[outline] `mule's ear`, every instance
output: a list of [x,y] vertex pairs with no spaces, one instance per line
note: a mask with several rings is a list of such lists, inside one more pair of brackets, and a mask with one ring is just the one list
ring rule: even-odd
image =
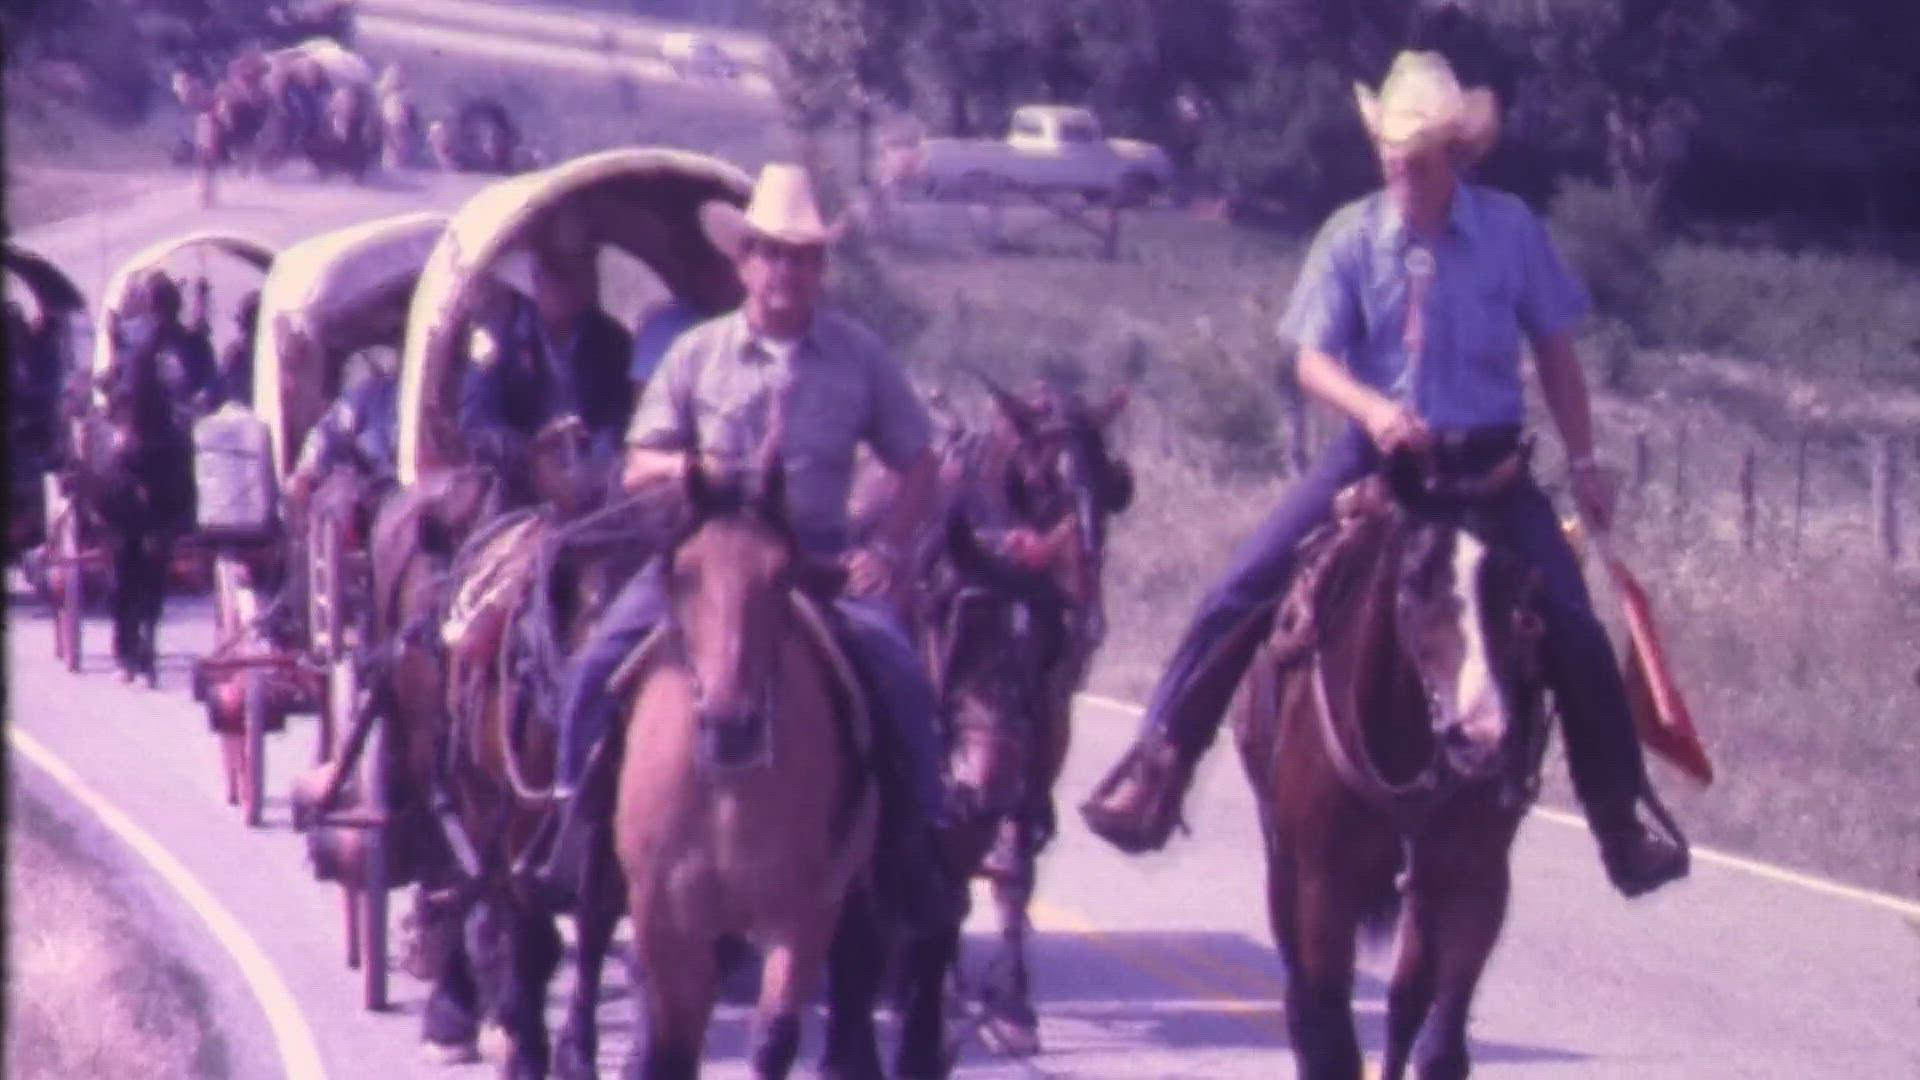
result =
[[1040,407],[1009,390],[983,373],[976,371],[975,375],[982,383],[995,405],[997,410],[1023,439],[1031,437],[1037,430],[1042,419]]
[[1105,401],[1092,410],[1092,418],[1099,427],[1106,428],[1124,411],[1130,400],[1133,385],[1131,381],[1122,383],[1113,390]]

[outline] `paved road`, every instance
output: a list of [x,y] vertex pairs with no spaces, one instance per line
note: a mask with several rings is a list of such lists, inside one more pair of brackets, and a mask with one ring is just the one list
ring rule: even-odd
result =
[[[1520,837],[1514,914],[1475,1011],[1477,1059],[1488,1075],[1590,1077],[1920,1076],[1920,939],[1894,910],[1706,863],[1687,884],[1631,906],[1610,896],[1582,833],[1536,818]],[[1192,802],[1196,836],[1151,859],[1122,860],[1070,824],[1044,865],[1036,951],[1046,1054],[1024,1066],[973,1052],[964,1077],[1260,1077],[1289,1075],[1277,976],[1261,912],[1257,831],[1247,790],[1228,754],[1215,753]],[[311,882],[281,801],[270,805],[267,828],[249,832],[220,800],[214,744],[184,690],[188,658],[209,644],[211,613],[202,601],[175,603],[162,636],[165,671],[160,691],[122,688],[107,673],[104,622],[89,621],[87,669],[71,676],[51,663],[50,623],[30,601],[11,604],[7,624],[7,720],[47,748],[146,830],[237,917],[299,1004],[330,1076],[487,1075],[481,1068],[441,1070],[415,1064],[414,1037],[423,988],[399,975],[394,1013],[374,1016],[358,1009],[357,978],[343,968],[338,893]],[[423,205],[449,205],[472,185],[458,178],[403,179],[372,190],[319,184],[232,182],[212,216],[194,208],[179,177],[161,176],[150,195],[99,219],[58,224],[23,238],[95,287],[118,257],[159,236],[224,220],[283,241],[362,217]],[[1063,790],[1069,802],[1087,789],[1124,742],[1133,720],[1111,707],[1084,708]],[[312,727],[299,721],[270,747],[273,791],[312,757]],[[718,1018],[712,1075],[738,1077],[746,1018],[735,1008]],[[1377,1049],[1382,1001],[1377,957],[1359,991],[1365,1042]],[[617,986],[606,1008],[608,1068],[623,1051],[630,1006]],[[258,1013],[239,1011],[236,1023],[256,1024]],[[52,789],[25,765],[26,782]]]

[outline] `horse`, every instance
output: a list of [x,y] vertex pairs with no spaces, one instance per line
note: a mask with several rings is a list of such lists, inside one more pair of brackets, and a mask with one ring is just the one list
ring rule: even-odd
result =
[[[1061,389],[1024,399],[987,380],[1001,423],[987,431],[964,431],[951,442],[944,473],[950,512],[922,556],[920,580],[933,583],[915,603],[915,635],[928,658],[941,708],[957,805],[969,808],[947,835],[953,866],[991,882],[1002,938],[979,1001],[992,1034],[1005,1051],[1022,1057],[1038,1052],[1037,1018],[1032,1008],[1026,946],[1037,859],[1056,829],[1051,794],[1065,761],[1071,730],[1071,701],[1105,632],[1101,592],[1108,518],[1125,510],[1132,495],[1131,471],[1109,451],[1105,433],[1127,404],[1125,385],[1097,405]],[[958,948],[958,930],[944,947],[922,949],[906,974],[922,998],[937,998],[941,979]],[[1034,531],[1041,542],[1013,559],[998,554],[975,533],[982,523]]]
[[[511,508],[502,497],[507,485],[493,466],[474,466],[443,473],[382,502],[370,530],[374,639],[380,643],[367,677],[383,728],[376,771],[399,850],[388,884],[419,883],[431,899],[420,911],[422,937],[438,943],[438,954],[421,959],[434,984],[421,1020],[427,1056],[452,1063],[476,1055],[484,1022],[504,1035],[504,1072],[515,1077],[595,1076],[599,975],[621,911],[614,883],[576,907],[578,979],[557,1048],[549,1038],[544,1012],[546,989],[563,955],[552,909],[520,887],[513,868],[548,810],[555,737],[549,726],[525,722],[539,695],[527,693],[529,636],[541,650],[558,653],[569,631],[583,627],[606,581],[598,567],[565,565],[520,576],[518,595],[539,601],[495,607],[487,597],[503,565],[524,558],[524,548],[505,554],[492,541],[566,529],[555,521],[588,506],[575,466],[585,434],[577,423],[553,425],[534,441],[534,489],[544,498],[536,508]],[[299,815],[308,820],[336,799],[362,737],[350,734],[341,757],[304,783]],[[320,876],[348,879],[351,839],[339,830],[319,830],[308,841]],[[477,596],[481,603],[464,611],[466,631],[452,643],[445,637],[449,614]]]
[[193,527],[194,503],[191,441],[161,374],[163,338],[159,336],[125,351],[109,380],[106,412],[82,416],[80,423],[100,429],[105,438],[82,440],[66,471],[76,503],[103,525],[112,555],[114,650],[124,680],[144,677],[149,686],[157,685],[157,628],[162,615],[173,537]]
[[[784,513],[783,465],[772,454],[755,475],[735,484],[716,484],[691,460],[684,485],[691,521],[661,559],[667,614],[615,683],[627,702],[614,813],[614,846],[626,879],[635,939],[632,957],[640,1031],[626,1074],[656,1080],[697,1076],[724,948],[746,939],[765,953],[751,1062],[761,1077],[787,1076],[800,1047],[800,1011],[822,965],[830,963],[831,1011],[822,1074],[837,1077],[879,1076],[871,1013],[876,984],[862,954],[870,932],[864,875],[875,843],[879,799],[870,778],[871,729],[859,686],[831,635],[824,600],[844,583],[837,567],[819,566],[800,555]],[[900,1055],[903,1074],[933,1076],[941,1053],[937,1011],[908,1017]]]
[[363,181],[380,156],[383,142],[379,109],[371,90],[363,85],[350,84],[334,87],[324,102],[318,127],[307,146],[307,155],[321,177],[340,171],[356,181]]
[[[1356,944],[1362,930],[1396,933],[1396,956],[1388,996],[1383,1076],[1457,1077],[1468,1074],[1466,1023],[1473,993],[1502,925],[1509,889],[1511,843],[1535,791],[1545,738],[1535,574],[1513,552],[1479,535],[1474,506],[1513,478],[1518,451],[1485,474],[1433,480],[1400,456],[1340,497],[1334,521],[1303,544],[1301,569],[1236,697],[1232,713],[1242,762],[1257,797],[1264,838],[1270,924],[1286,974],[1285,1012],[1294,1053],[1303,1076],[1358,1078],[1362,1067],[1351,1007]],[[1262,633],[1258,619],[1242,633]]]

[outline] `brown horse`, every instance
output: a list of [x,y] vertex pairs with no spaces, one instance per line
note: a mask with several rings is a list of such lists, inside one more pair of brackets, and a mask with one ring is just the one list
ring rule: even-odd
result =
[[[955,865],[991,882],[1001,924],[1001,947],[979,992],[989,1033],[1007,1052],[1024,1056],[1040,1049],[1026,957],[1027,912],[1035,887],[1037,858],[1056,830],[1052,794],[1069,747],[1072,699],[1105,632],[1101,591],[1108,517],[1123,511],[1131,500],[1131,472],[1108,449],[1105,433],[1127,403],[1125,387],[1095,406],[1071,392],[1053,390],[1030,400],[987,383],[1002,422],[995,430],[961,432],[948,452],[949,530],[931,546],[924,580],[933,584],[917,603],[916,629],[939,693],[957,802],[970,810],[950,834]],[[982,526],[1037,532],[1041,540],[1014,558],[1003,557],[975,533]],[[923,994],[933,995],[957,944],[957,931],[944,958],[938,949],[922,950],[914,972]]]
[[1234,712],[1242,760],[1259,801],[1268,868],[1267,897],[1272,928],[1286,973],[1286,1017],[1302,1076],[1358,1078],[1362,1065],[1350,1007],[1358,930],[1384,928],[1397,906],[1396,959],[1389,992],[1384,1077],[1402,1077],[1411,1061],[1421,1077],[1463,1077],[1468,1072],[1467,1015],[1475,987],[1502,925],[1509,889],[1509,849],[1533,792],[1545,737],[1533,576],[1516,555],[1478,539],[1467,489],[1395,484],[1396,499],[1376,477],[1343,494],[1334,524],[1307,541],[1301,570],[1263,653],[1242,683]]
[[[365,675],[382,719],[378,770],[396,849],[409,853],[389,876],[391,886],[417,880],[440,899],[425,911],[424,937],[442,943],[445,954],[427,959],[435,984],[423,1015],[423,1038],[432,1057],[455,1061],[475,1054],[483,1021],[498,1028],[505,1041],[503,1070],[514,1077],[593,1076],[597,1049],[596,1017],[601,970],[620,912],[620,894],[609,872],[605,890],[576,907],[578,979],[557,1049],[549,1038],[545,1015],[546,989],[563,955],[552,909],[522,889],[513,869],[548,811],[555,742],[553,729],[532,719],[542,710],[541,686],[572,635],[587,624],[607,578],[600,564],[538,559],[508,617],[449,648],[442,634],[451,601],[500,550],[489,543],[516,528],[535,545],[570,528],[556,520],[587,506],[576,469],[583,432],[576,423],[552,425],[535,440],[531,472],[541,508],[505,514],[502,477],[489,467],[455,471],[401,492],[381,506],[371,533],[376,654]],[[344,837],[322,831],[310,841],[317,866],[336,858]],[[335,765],[321,784],[348,770]]]
[[[656,1080],[697,1076],[716,990],[718,950],[729,941],[750,940],[765,953],[752,1064],[760,1077],[785,1077],[799,1049],[801,1007],[829,957],[843,904],[860,884],[874,844],[878,803],[869,775],[870,727],[857,687],[826,623],[825,605],[812,598],[839,588],[839,574],[801,558],[784,519],[781,464],[773,457],[756,482],[716,487],[695,465],[685,487],[694,522],[660,564],[667,598],[665,620],[634,660],[615,815],[614,844],[628,883],[628,907],[635,929],[633,967],[641,1029],[627,1074]],[[871,1026],[841,1023],[839,1003],[829,1041],[828,1075],[871,1075]]]

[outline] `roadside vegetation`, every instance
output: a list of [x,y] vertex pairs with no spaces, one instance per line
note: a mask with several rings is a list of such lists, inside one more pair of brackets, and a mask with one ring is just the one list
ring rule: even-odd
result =
[[[1597,301],[1582,348],[1598,400],[1604,454],[1627,475],[1621,547],[1652,593],[1680,678],[1721,774],[1703,794],[1661,773],[1695,839],[1911,895],[1920,892],[1920,728],[1912,723],[1920,691],[1920,283],[1898,234],[1788,216],[1780,207],[1733,222],[1683,212],[1698,190],[1650,179],[1645,161],[1607,177],[1604,110],[1561,125],[1586,141],[1565,153],[1588,163],[1531,191],[1526,154],[1589,89],[1544,81],[1514,118],[1508,160],[1488,163],[1490,184],[1512,176],[1547,208],[1550,224]],[[1129,217],[1116,261],[1098,260],[1092,240],[1057,222],[1010,226],[991,236],[964,212],[943,215],[947,229],[915,228],[911,242],[869,228],[854,234],[841,295],[877,318],[930,389],[977,415],[982,397],[963,369],[978,368],[1020,386],[1042,377],[1138,385],[1117,436],[1138,474],[1139,498],[1114,533],[1109,577],[1110,633],[1093,688],[1137,700],[1150,685],[1201,588],[1282,490],[1300,449],[1331,436],[1331,418],[1295,406],[1284,345],[1272,333],[1302,254],[1312,215],[1260,212],[1263,207],[1316,205],[1322,185],[1351,197],[1372,182],[1364,167],[1304,175],[1292,166],[1278,171],[1217,169],[1210,175],[1232,204],[1211,216],[1160,208]],[[556,158],[619,144],[657,143],[712,152],[747,167],[805,150],[847,191],[853,187],[861,112],[842,101],[881,101],[881,88],[821,83],[784,111],[670,87],[624,85],[593,73],[463,62],[429,52],[372,51],[401,61],[430,114],[476,93],[499,97],[531,139]],[[1300,163],[1360,132],[1344,84],[1321,71],[1312,86],[1260,90],[1309,95],[1311,107],[1275,131],[1240,129],[1264,160]],[[1874,462],[1884,449],[1896,459],[1891,501],[1906,515],[1904,548],[1889,560],[1874,538]],[[1645,92],[1703,93],[1673,54],[1658,71],[1614,73]],[[1635,27],[1594,28],[1630,69]],[[1535,464],[1550,487],[1560,481],[1558,445],[1544,437]],[[1036,99],[1056,90],[1025,69],[1008,85]],[[1567,801],[1563,769],[1549,766],[1549,797]],[[962,102],[970,117],[992,114],[982,89]],[[1818,82],[1817,65],[1802,56],[1792,78]],[[1572,49],[1572,23],[1546,43]],[[830,57],[846,42],[812,41]],[[1753,498],[1741,495],[1750,454]]]
[[8,1005],[3,1073],[17,1080],[64,1080],[81,1077],[218,1079],[231,1075],[228,1057],[204,982],[156,939],[149,919],[131,907],[133,892],[106,863],[82,848],[74,832],[45,807],[20,794],[15,783],[7,812],[6,937],[5,991]]

